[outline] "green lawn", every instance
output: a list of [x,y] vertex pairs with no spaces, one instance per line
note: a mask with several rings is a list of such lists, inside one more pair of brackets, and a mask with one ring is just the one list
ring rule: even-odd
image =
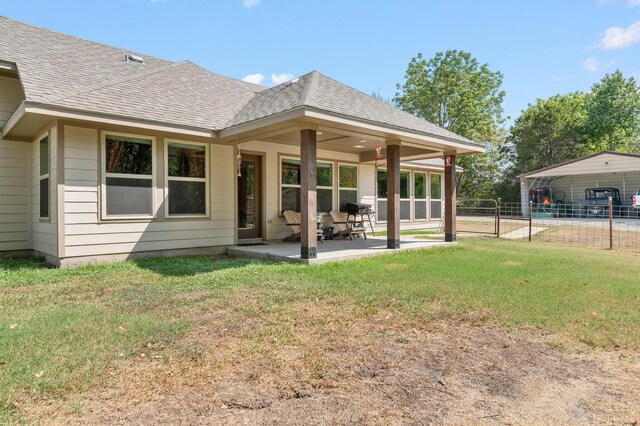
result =
[[[0,261],[0,423],[15,420],[21,405],[32,398],[57,397],[99,384],[106,367],[132,356],[143,347],[170,345],[188,331],[193,317],[208,304],[217,304],[256,320],[300,302],[321,301],[353,316],[365,317],[381,310],[391,310],[406,321],[431,321],[462,317],[470,311],[479,312],[483,318],[505,326],[532,326],[557,334],[566,342],[584,343],[595,348],[640,350],[640,257],[633,254],[491,239],[467,240],[455,247],[398,253],[393,255],[317,266],[274,264],[244,259],[152,259],[63,270],[42,268],[37,260]],[[239,293],[252,295],[252,305],[233,303]],[[279,324],[263,325],[268,332],[278,332]]]

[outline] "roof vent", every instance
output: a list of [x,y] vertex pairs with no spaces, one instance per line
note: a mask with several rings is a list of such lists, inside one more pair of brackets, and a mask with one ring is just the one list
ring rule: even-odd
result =
[[131,62],[140,63],[144,63],[144,59],[143,57],[131,54],[126,54],[125,57],[125,62]]

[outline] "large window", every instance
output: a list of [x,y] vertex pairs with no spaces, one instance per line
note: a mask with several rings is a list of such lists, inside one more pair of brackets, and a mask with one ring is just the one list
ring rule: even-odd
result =
[[[300,159],[281,158],[281,211],[290,210],[298,212],[301,210],[301,195],[300,191],[301,177]],[[333,209],[333,163],[323,162],[317,162],[317,210],[324,213],[329,212]]]
[[103,196],[103,216],[112,218],[121,217],[152,217],[154,212],[154,184],[153,180],[154,149],[155,142],[152,138],[148,138],[118,134],[105,133],[103,139],[103,183],[104,187]]
[[427,173],[423,172],[419,172],[415,171],[414,174],[414,220],[424,220],[428,219],[427,212]]
[[431,219],[441,219],[442,215],[442,178],[440,174],[436,174],[430,173],[430,184],[431,206]]
[[39,216],[41,219],[45,219],[49,218],[50,194],[50,189],[49,168],[50,164],[49,141],[48,135],[46,136],[39,141],[39,165],[40,163],[39,172]]
[[358,167],[355,165],[349,165],[339,164],[339,210],[346,213],[348,203],[357,203],[358,183]]
[[207,146],[203,144],[198,144],[178,142],[167,142],[166,165],[168,194],[167,201],[167,211],[169,216],[202,216],[207,214]]
[[317,211],[323,213],[329,213],[333,208],[333,163],[317,162]]
[[[383,169],[378,169],[376,174],[377,178],[377,197],[378,195],[377,215],[378,219],[383,221],[387,220],[387,187],[387,171]],[[410,171],[400,171],[400,220],[410,220]]]

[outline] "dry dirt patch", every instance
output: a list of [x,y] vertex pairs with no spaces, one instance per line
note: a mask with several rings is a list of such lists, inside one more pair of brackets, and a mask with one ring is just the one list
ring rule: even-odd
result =
[[230,309],[214,304],[204,307],[195,315],[200,319],[187,336],[174,347],[164,348],[145,347],[138,358],[117,365],[110,372],[105,387],[86,394],[70,395],[63,402],[27,404],[26,415],[40,422],[86,424],[477,424],[632,424],[640,420],[640,363],[635,354],[603,353],[576,354],[556,348],[553,337],[534,330],[509,330],[468,318],[435,322],[408,320],[391,312],[368,314],[325,303],[293,303],[276,309],[248,297],[240,309]]

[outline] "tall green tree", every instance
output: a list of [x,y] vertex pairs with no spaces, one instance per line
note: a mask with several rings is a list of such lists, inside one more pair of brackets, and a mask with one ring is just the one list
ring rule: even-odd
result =
[[461,156],[459,163],[465,170],[458,182],[458,188],[462,196],[484,197],[496,172],[494,157],[503,139],[501,126],[504,121],[502,104],[505,93],[501,88],[503,77],[500,72],[491,70],[487,64],[481,64],[470,53],[457,50],[450,50],[445,52],[439,52],[429,59],[425,59],[421,53],[411,59],[406,71],[404,84],[397,84],[397,91],[394,101],[400,108],[460,135],[484,144],[488,147],[487,155]]
[[511,127],[508,142],[513,149],[512,153],[515,157],[515,173],[522,173],[549,166],[586,154],[589,150],[587,137],[584,132],[587,118],[586,97],[584,93],[577,92],[565,95],[556,95],[546,99],[538,99],[535,104],[530,104],[515,121]]
[[585,129],[591,140],[591,147],[593,151],[606,150],[628,152],[640,152],[640,89],[633,77],[626,79],[620,70],[616,70],[613,74],[608,74],[599,82],[592,86],[592,92],[587,105],[587,119]]

